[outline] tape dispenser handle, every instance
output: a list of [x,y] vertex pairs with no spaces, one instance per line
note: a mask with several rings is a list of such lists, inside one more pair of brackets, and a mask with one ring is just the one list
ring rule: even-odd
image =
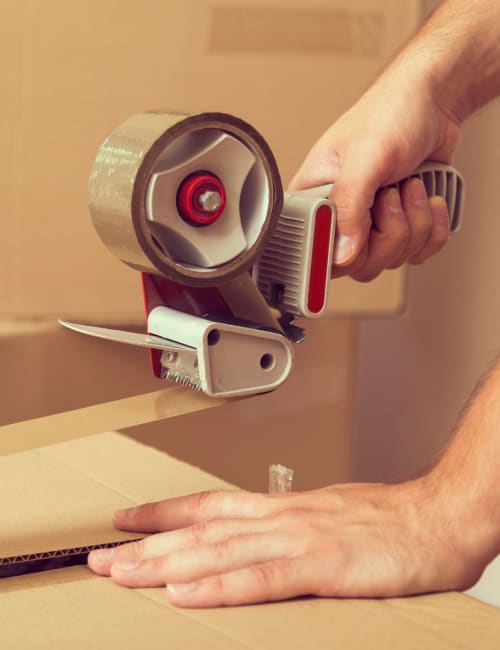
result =
[[[463,178],[455,168],[445,164],[428,161],[418,167],[413,173],[397,182],[386,186],[398,188],[402,183],[410,178],[420,178],[425,185],[428,196],[440,196],[446,200],[450,223],[450,233],[455,233],[459,230],[462,219],[465,201],[465,190]],[[303,196],[322,198],[326,198],[331,194],[334,183],[301,190]]]

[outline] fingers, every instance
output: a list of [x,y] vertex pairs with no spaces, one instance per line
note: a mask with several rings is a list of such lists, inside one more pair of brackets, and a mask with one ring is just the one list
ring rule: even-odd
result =
[[429,198],[429,202],[432,216],[432,230],[423,248],[417,253],[408,259],[409,264],[420,264],[441,250],[450,239],[450,221],[447,204],[444,198],[437,196]]
[[190,495],[142,505],[131,509],[119,510],[114,517],[114,525],[121,530],[146,532],[150,533],[183,528],[199,522],[221,518],[229,518],[234,516],[245,517],[254,517],[264,514],[269,505],[265,495],[247,493],[240,491],[217,491],[213,492],[201,492]]
[[191,548],[203,544],[215,544],[230,537],[267,531],[272,531],[277,527],[277,522],[268,518],[218,519],[208,522],[201,522],[192,526],[169,532],[153,535],[136,542],[125,544],[112,549],[101,549],[91,552],[88,559],[89,567],[96,573],[103,575],[110,575],[113,563],[136,563],[172,553],[180,549]]
[[149,587],[190,582],[210,576],[240,569],[252,565],[266,562],[287,555],[289,549],[293,544],[293,539],[278,533],[258,533],[231,537],[212,544],[204,544],[189,548],[180,549],[169,554],[142,561],[134,560],[116,560],[111,567],[111,575],[117,583],[130,587]]
[[206,578],[193,583],[183,584],[170,583],[167,587],[167,595],[171,603],[181,607],[200,608],[226,606],[235,606],[254,603],[281,600],[311,593],[310,586],[311,574],[303,569],[303,564],[301,558],[285,558],[259,564],[242,569]]
[[337,229],[336,240],[333,255],[333,262],[335,266],[346,267],[354,262],[360,256],[367,242],[371,227],[370,209],[373,204],[375,193],[382,183],[381,170],[385,168],[384,161],[380,160],[380,155],[374,155],[371,144],[367,142],[361,146],[353,147],[345,153],[340,172],[332,191],[332,198],[335,204],[337,212]]
[[[337,233],[333,255],[334,270],[336,265],[343,269],[356,260],[357,266],[362,265],[364,252],[371,226],[370,210],[377,190],[384,181],[387,170],[392,168],[392,162],[390,158],[389,147],[381,148],[378,143],[367,139],[346,145],[336,134],[336,129],[332,128],[326,132],[314,146],[289,186],[291,190],[298,190],[333,182],[332,198],[337,208]],[[332,275],[341,274],[334,271]]]
[[156,587],[170,585],[169,593],[172,601],[181,604],[186,599],[186,606],[213,606],[217,604],[236,604],[288,597],[304,593],[304,581],[294,583],[293,575],[283,575],[279,581],[280,570],[285,568],[280,558],[288,558],[304,550],[306,543],[293,533],[297,526],[297,518],[302,519],[301,511],[293,511],[291,515],[252,519],[218,520],[194,526],[188,529],[155,535],[149,538],[113,549],[94,551],[89,555],[89,566],[99,575],[111,575],[115,582],[128,587]]
[[385,268],[396,269],[405,263],[419,264],[437,252],[446,244],[450,235],[448,214],[446,202],[442,197],[427,197],[425,187],[420,179],[411,179],[403,183],[399,191],[393,188],[382,190],[376,197],[372,213],[373,223],[368,245],[368,251],[361,265],[355,264],[342,270],[358,281],[366,282],[376,278]]
[[320,140],[311,150],[304,162],[290,183],[289,188],[290,191],[295,191],[323,185],[334,182],[338,177],[340,170],[341,162],[339,153],[328,145],[327,146]]
[[403,183],[400,190],[402,206],[407,218],[409,233],[409,237],[405,247],[401,253],[393,261],[388,268],[397,268],[422,250],[426,243],[431,233],[433,220],[427,193],[423,182],[419,179],[414,178]]
[[[429,553],[420,536],[411,542],[411,532],[426,526],[435,541],[435,506],[422,518],[420,505],[428,502],[428,483],[414,481],[400,486],[348,485],[279,498],[270,497],[265,506],[273,513],[266,516],[248,517],[249,508],[262,509],[260,494],[254,503],[248,494],[242,496],[243,515],[202,521],[182,530],[164,533],[111,550],[92,552],[88,563],[96,572],[111,576],[119,584],[130,587],[167,586],[167,596],[173,604],[184,607],[208,607],[246,604],[283,599],[303,595],[359,597],[386,597],[434,590],[435,586],[457,585],[453,575],[443,582],[442,558]],[[228,507],[227,492],[214,493],[212,505],[200,507],[218,511]],[[445,558],[449,547],[445,544]]]
[[349,273],[354,279],[365,282],[374,279],[383,269],[388,268],[395,258],[401,255],[405,249],[410,236],[410,232],[407,218],[402,206],[399,192],[395,187],[379,193],[376,198],[373,213],[373,225],[366,254],[362,264],[351,268]]

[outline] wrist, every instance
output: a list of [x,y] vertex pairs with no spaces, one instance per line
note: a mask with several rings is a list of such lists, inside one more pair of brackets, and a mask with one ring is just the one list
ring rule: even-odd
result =
[[459,496],[449,483],[443,481],[443,477],[433,472],[400,485],[390,486],[393,494],[392,508],[399,520],[403,522],[402,529],[414,545],[415,552],[422,560],[415,576],[415,593],[435,588],[440,591],[445,590],[463,591],[475,584],[492,558],[491,546],[487,539],[488,535],[483,533],[482,522]]
[[464,563],[474,567],[479,576],[488,563],[493,560],[500,551],[499,503],[496,496],[480,490],[475,479],[462,472],[450,472],[445,463],[439,463],[432,471],[418,479],[427,504],[430,520],[452,552],[456,554]]

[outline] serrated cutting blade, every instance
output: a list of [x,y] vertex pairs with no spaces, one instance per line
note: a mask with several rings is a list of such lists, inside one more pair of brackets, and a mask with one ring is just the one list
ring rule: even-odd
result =
[[191,388],[202,390],[199,373],[197,349],[183,344],[176,341],[152,334],[145,334],[107,328],[96,326],[59,321],[60,324],[67,328],[80,333],[114,342],[127,344],[150,349],[160,350],[162,354],[161,358],[163,371],[162,375],[165,379],[175,381]]

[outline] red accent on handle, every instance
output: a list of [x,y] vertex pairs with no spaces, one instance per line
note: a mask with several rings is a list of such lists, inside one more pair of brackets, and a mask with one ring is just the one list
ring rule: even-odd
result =
[[320,206],[316,212],[315,219],[311,260],[309,279],[308,302],[308,308],[311,313],[319,313],[325,305],[327,284],[330,277],[330,269],[328,264],[331,242],[333,215],[331,208],[326,204]]
[[[216,221],[220,216],[224,210],[226,203],[226,195],[223,183],[214,175],[206,172],[200,171],[192,174],[183,180],[179,188],[177,195],[177,206],[179,213],[184,220],[193,225],[198,226],[208,225]],[[221,198],[220,206],[214,210],[209,210],[205,209],[200,205],[199,200],[200,196],[206,192],[217,192]]]

